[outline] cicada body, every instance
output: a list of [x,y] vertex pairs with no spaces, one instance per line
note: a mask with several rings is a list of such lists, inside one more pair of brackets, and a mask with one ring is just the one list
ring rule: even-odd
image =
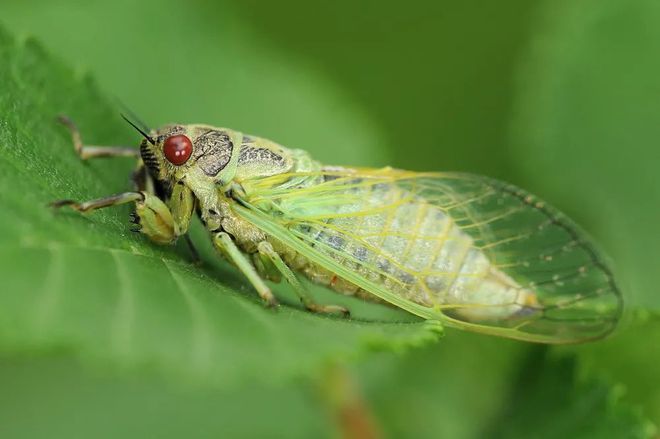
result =
[[388,168],[374,169],[323,166],[303,151],[287,149],[270,141],[227,129],[203,125],[171,125],[146,134],[141,146],[141,189],[115,202],[58,202],[83,210],[135,200],[140,230],[159,243],[169,243],[186,233],[190,217],[197,211],[218,250],[241,270],[267,303],[277,303],[263,279],[287,279],[308,309],[321,312],[344,312],[343,307],[315,305],[297,278],[296,273],[340,292],[391,304],[421,317],[464,329],[534,342],[557,343],[578,342],[603,337],[615,327],[621,313],[622,300],[611,271],[586,234],[557,210],[516,187],[483,177],[454,173],[417,173]]

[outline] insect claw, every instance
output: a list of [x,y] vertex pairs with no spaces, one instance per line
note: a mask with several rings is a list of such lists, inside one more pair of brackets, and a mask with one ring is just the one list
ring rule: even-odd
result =
[[266,307],[270,308],[275,309],[279,308],[279,303],[275,297],[273,296],[269,296],[271,297],[265,298],[263,299],[266,306]]
[[138,225],[130,228],[131,232],[137,233],[141,233],[142,227],[142,226],[138,224]]
[[61,114],[60,114],[55,117],[56,121],[68,127],[72,127],[73,125],[75,128],[75,125],[71,119],[65,115]]
[[128,215],[131,223],[138,225],[140,224],[140,218],[136,213],[132,213]]
[[75,209],[77,207],[75,207],[78,203],[74,200],[68,199],[64,199],[62,200],[58,200],[48,203],[47,206],[54,209],[58,209],[65,206],[70,206]]

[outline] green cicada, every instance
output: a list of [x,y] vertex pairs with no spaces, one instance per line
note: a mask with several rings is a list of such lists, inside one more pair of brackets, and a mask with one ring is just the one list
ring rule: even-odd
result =
[[238,268],[269,306],[278,304],[265,280],[287,279],[307,309],[314,312],[348,314],[346,308],[314,303],[295,273],[345,294],[387,303],[419,316],[457,328],[535,342],[566,343],[602,338],[615,327],[622,310],[622,299],[611,271],[584,232],[560,212],[517,187],[483,177],[459,173],[418,173],[389,168],[373,169],[327,166],[317,162],[303,150],[289,149],[265,139],[210,125],[167,125],[153,131],[129,122],[144,136],[139,149],[84,146],[73,123],[63,118],[72,131],[74,145],[81,158],[124,156],[137,157],[136,190],[82,203],[69,200],[56,201],[53,206],[67,206],[82,212],[125,203],[135,203],[134,220],[140,231],[159,244],[169,244],[186,235],[193,213],[199,216],[219,252]]

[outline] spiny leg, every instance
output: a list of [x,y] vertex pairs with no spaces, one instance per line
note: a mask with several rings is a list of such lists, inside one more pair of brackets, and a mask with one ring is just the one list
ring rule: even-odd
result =
[[75,210],[83,213],[106,207],[114,206],[134,202],[140,201],[144,202],[146,197],[142,192],[125,192],[106,197],[87,201],[85,202],[78,202],[69,199],[59,200],[49,203],[49,206],[56,208],[67,206]]
[[262,300],[269,306],[274,307],[279,304],[270,289],[259,275],[252,264],[240,250],[229,235],[224,232],[218,232],[213,237],[213,245],[224,254],[228,260],[234,264],[250,282],[257,291]]
[[73,144],[75,150],[81,159],[85,160],[91,158],[124,157],[139,157],[139,152],[136,148],[124,147],[101,146],[89,145],[83,145],[80,133],[77,127],[73,121],[64,115],[59,115],[57,120],[68,128],[71,134]]
[[339,314],[345,317],[351,316],[349,310],[345,307],[333,305],[322,305],[315,303],[304,286],[300,282],[295,274],[286,264],[282,259],[279,254],[275,251],[270,243],[266,241],[262,241],[258,246],[259,254],[269,259],[272,263],[292,287],[307,310],[317,313],[332,314]]

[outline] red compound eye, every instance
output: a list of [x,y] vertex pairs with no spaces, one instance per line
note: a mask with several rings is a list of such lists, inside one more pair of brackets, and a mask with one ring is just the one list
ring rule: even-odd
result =
[[186,136],[181,134],[171,136],[166,139],[163,146],[163,152],[167,160],[178,167],[183,164],[190,158],[192,151],[192,145],[191,140]]

